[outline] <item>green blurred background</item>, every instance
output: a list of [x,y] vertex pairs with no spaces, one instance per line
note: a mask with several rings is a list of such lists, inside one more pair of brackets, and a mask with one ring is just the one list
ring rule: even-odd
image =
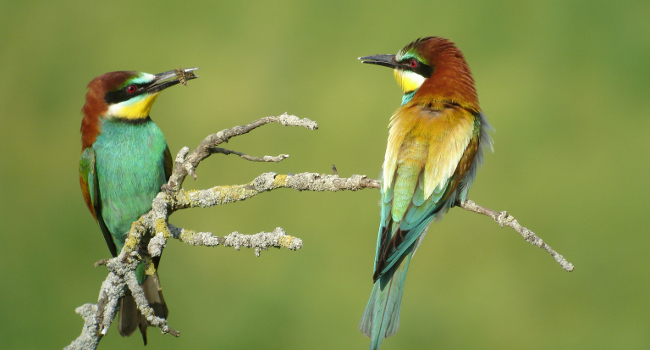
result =
[[[399,333],[384,342],[382,349],[647,349],[650,345],[648,230],[647,213],[650,112],[650,1],[503,1],[415,2],[187,1],[39,2],[6,0],[0,3],[0,150],[0,221],[3,227],[0,260],[0,347],[4,349],[60,349],[79,335],[83,322],[73,309],[96,299],[106,271],[91,264],[110,255],[103,238],[82,200],[78,185],[79,129],[87,82],[97,75],[113,70],[137,70],[155,73],[181,67],[200,67],[199,79],[162,93],[151,115],[164,132],[173,155],[183,146],[195,147],[206,135],[262,117],[286,112],[318,121],[319,131],[269,125],[231,141],[226,147],[257,156],[288,153],[292,156],[281,164],[253,163],[216,154],[198,168],[199,181],[186,180],[185,189],[245,183],[264,172],[330,172],[333,163],[344,178],[354,173],[377,177],[383,159],[389,118],[402,96],[389,70],[359,63],[357,56],[395,52],[416,37],[438,35],[452,39],[463,51],[473,71],[483,109],[494,127],[495,153],[489,153],[469,197],[488,208],[508,211],[577,266],[573,273],[564,272],[549,255],[525,242],[516,232],[499,227],[488,218],[456,209],[433,226],[409,270]],[[281,227],[304,240],[304,248],[296,252],[273,249],[256,258],[251,250],[192,247],[173,241],[168,244],[160,269],[172,326],[183,334],[179,339],[149,329],[150,349],[365,349],[369,342],[356,328],[372,287],[371,278],[379,211],[377,190],[341,193],[313,193],[277,190],[234,205],[177,212],[170,220],[176,225],[223,235],[234,231],[249,234]],[[142,349],[141,337],[121,338],[113,327],[100,344],[101,349]]]

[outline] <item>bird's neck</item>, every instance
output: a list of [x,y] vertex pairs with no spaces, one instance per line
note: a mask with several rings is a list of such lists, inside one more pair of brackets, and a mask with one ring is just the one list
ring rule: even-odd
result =
[[458,105],[471,111],[476,113],[480,111],[478,98],[471,73],[465,61],[452,56],[440,61],[445,63],[438,64],[429,78],[425,80],[419,88],[410,94],[405,93],[402,100],[402,105],[410,104],[427,105],[439,103]]
[[164,136],[156,124],[149,118],[143,121],[134,121],[126,119],[120,119],[112,118],[108,119],[100,118],[100,132],[95,143],[93,144],[93,148],[120,149],[123,151],[126,149],[133,149],[126,154],[137,154],[146,153],[153,150],[157,155],[162,154],[166,144]]
[[404,94],[402,98],[402,102],[401,104],[402,106],[410,102],[413,98],[417,90],[413,91],[412,91],[404,93]]

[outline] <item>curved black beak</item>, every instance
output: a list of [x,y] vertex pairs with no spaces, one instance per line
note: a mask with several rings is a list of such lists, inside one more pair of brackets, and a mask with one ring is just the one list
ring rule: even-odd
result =
[[[190,68],[188,69],[177,69],[161,73],[155,75],[155,78],[153,82],[147,89],[147,93],[155,93],[180,83],[187,86],[187,81],[200,77],[193,73],[200,68]],[[175,79],[168,80],[172,78]]]
[[396,55],[388,54],[377,54],[379,55],[374,55],[361,57],[357,58],[362,61],[362,63],[379,65],[395,69],[399,65],[395,59]]

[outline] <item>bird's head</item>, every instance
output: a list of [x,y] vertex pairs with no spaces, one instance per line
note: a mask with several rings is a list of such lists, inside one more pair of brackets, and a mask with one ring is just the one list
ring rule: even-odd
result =
[[88,92],[86,96],[86,102],[82,110],[85,116],[92,117],[116,118],[134,121],[147,118],[154,102],[162,90],[175,85],[182,81],[193,79],[197,77],[191,72],[199,68],[169,71],[155,75],[141,72],[127,71],[120,71],[107,73],[93,79],[88,85]]
[[118,119],[133,122],[145,121],[149,116],[152,105],[161,91],[179,83],[185,84],[187,80],[198,78],[193,72],[199,68],[173,70],[158,74],[152,74],[130,71],[120,71],[107,73],[93,79],[88,85],[88,91],[86,95],[86,102],[82,109],[83,116],[81,129],[82,135],[82,150],[93,143],[100,131],[99,119]]
[[442,99],[456,100],[462,96],[463,99],[478,103],[470,70],[460,50],[455,47],[454,43],[446,39],[438,37],[427,37],[418,39],[410,43],[400,50],[397,55],[384,54],[360,57],[361,63],[373,64],[392,68],[397,81],[404,92],[402,104],[408,103],[420,89],[424,91],[420,95]]

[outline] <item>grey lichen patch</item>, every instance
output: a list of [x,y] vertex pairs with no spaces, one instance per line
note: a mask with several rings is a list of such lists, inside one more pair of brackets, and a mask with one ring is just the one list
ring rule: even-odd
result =
[[[163,234],[164,233],[158,233],[150,240],[147,250],[148,248],[149,254],[153,257],[160,256],[162,253],[162,251],[166,245],[166,239]],[[170,232],[170,236],[169,239],[171,237],[171,233]]]
[[300,249],[302,246],[302,241],[298,238],[286,235],[285,231],[279,227],[272,232],[263,232],[252,235],[244,235],[237,232],[233,232],[224,238],[223,246],[232,247],[239,251],[242,247],[249,248],[255,248],[255,256],[259,256],[262,250],[268,250],[268,248],[273,247],[281,248],[282,247],[294,250]]
[[365,178],[365,176],[357,175],[352,175],[346,182],[346,188],[350,189],[351,190],[356,191],[361,189],[361,180]]
[[200,191],[196,190],[188,190],[190,191],[186,191],[186,195],[191,207],[200,207],[199,198],[200,197],[199,194]]
[[302,173],[298,174],[290,176],[292,177],[287,177],[287,182],[286,186],[292,188],[299,190],[305,190],[322,191],[319,186],[315,181],[320,175],[316,173]]
[[274,172],[270,172],[262,174],[253,180],[253,188],[259,192],[266,191],[270,190],[275,187],[274,183],[278,174]]
[[292,115],[287,115],[289,114],[285,113],[278,117],[277,117],[280,123],[284,126],[299,126],[304,127],[311,130],[318,130],[318,125],[316,122],[306,118],[301,119],[296,116]]

